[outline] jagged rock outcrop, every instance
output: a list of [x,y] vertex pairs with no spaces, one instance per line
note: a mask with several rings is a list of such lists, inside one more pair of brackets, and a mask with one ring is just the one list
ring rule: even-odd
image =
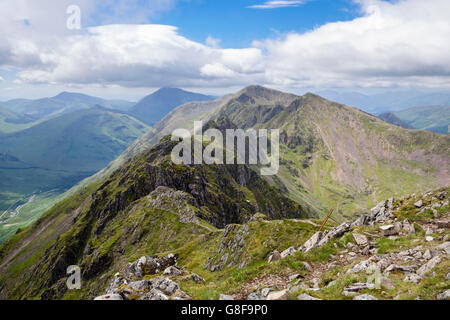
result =
[[[177,267],[177,256],[172,254],[161,258],[155,258],[143,256],[138,260],[127,265],[122,272],[116,273],[114,277],[111,281],[108,289],[105,295],[95,298],[95,300],[169,300],[169,298],[173,300],[187,300],[191,299],[188,295],[181,291],[178,284],[169,278],[178,276],[188,272],[185,269]],[[158,274],[162,273],[162,276],[152,277],[148,279],[146,277]]]

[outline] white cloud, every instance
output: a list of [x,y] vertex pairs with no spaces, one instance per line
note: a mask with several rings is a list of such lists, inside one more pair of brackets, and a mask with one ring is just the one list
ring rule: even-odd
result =
[[5,81],[3,77],[1,75],[0,77],[0,82],[1,82]]
[[283,0],[285,1],[282,0],[278,1],[267,1],[262,4],[249,6],[246,8],[259,9],[270,9],[288,7],[297,7],[309,1],[307,0],[299,0],[295,1]]
[[[423,1],[419,0],[404,0],[393,3],[377,0],[358,0],[362,16],[351,21],[329,23],[302,34],[293,32],[278,38],[255,42],[251,47],[242,49],[220,48],[218,40],[210,37],[203,43],[193,41],[179,34],[177,27],[149,24],[107,25],[85,29],[77,33],[57,28],[50,22],[45,7],[40,13],[23,11],[14,2],[6,1],[14,9],[9,9],[5,0],[0,0],[0,66],[20,68],[19,79],[29,83],[48,83],[62,85],[85,85],[135,87],[157,87],[166,86],[222,88],[256,83],[282,88],[317,87],[383,87],[405,86],[450,87],[450,23],[448,16],[450,9],[450,0]],[[66,24],[64,19],[55,19],[57,26]],[[23,23],[23,18],[31,21],[29,26]],[[56,3],[49,0],[41,0],[45,3]],[[95,6],[90,11],[95,12]]]
[[210,34],[205,41],[206,45],[207,45],[211,47],[218,48],[220,46],[221,40],[213,37]]

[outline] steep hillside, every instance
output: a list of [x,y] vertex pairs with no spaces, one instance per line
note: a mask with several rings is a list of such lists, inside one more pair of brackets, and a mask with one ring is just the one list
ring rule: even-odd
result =
[[[93,108],[62,115],[29,128],[12,134],[4,135],[0,141],[0,223],[0,239],[3,239],[4,232],[11,234],[18,228],[41,216],[30,216],[22,205],[30,201],[42,199],[41,192],[56,191],[55,196],[71,187],[81,180],[91,175],[102,168],[121,153],[137,138],[149,129],[146,125],[127,115],[113,111],[100,108]],[[28,218],[12,223],[9,219],[17,216]],[[49,208],[42,203],[41,209]],[[49,200],[47,194],[44,199]],[[33,215],[36,211],[32,209]]]
[[[150,255],[183,247],[191,241],[222,234],[215,228],[222,228],[229,224],[249,222],[260,211],[271,219],[306,217],[302,207],[282,195],[278,189],[271,186],[248,167],[241,165],[186,166],[173,164],[170,160],[170,152],[175,144],[167,137],[156,146],[136,157],[123,166],[107,179],[90,186],[73,196],[59,203],[31,227],[20,232],[4,244],[0,250],[0,289],[0,298],[68,298],[73,294],[87,298],[106,289],[107,283],[98,279],[110,277],[127,261],[145,253]],[[83,291],[68,292],[65,286],[66,267],[74,264],[81,265],[83,272]],[[255,260],[255,255],[247,258]],[[240,262],[241,266],[247,263]]]
[[190,92],[175,88],[163,88],[145,97],[129,110],[129,112],[132,116],[149,125],[154,125],[175,108],[188,102],[213,100],[214,97],[204,95],[196,93]]

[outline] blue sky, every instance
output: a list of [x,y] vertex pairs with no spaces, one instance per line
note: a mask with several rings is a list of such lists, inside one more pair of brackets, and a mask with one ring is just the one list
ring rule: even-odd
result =
[[[247,85],[258,84],[295,93],[329,90],[341,91],[376,92],[391,90],[450,90],[450,19],[450,0],[395,0],[201,0],[22,0],[16,1],[0,0],[0,100],[18,97],[40,97],[56,94],[60,91],[77,91],[104,97],[136,99],[160,87],[169,86],[219,95],[235,91]],[[68,5],[78,5],[81,11],[81,30],[69,30],[66,26]]]
[[179,26],[181,34],[189,38],[200,42],[211,36],[222,40],[221,45],[225,47],[248,47],[254,40],[263,39],[283,33],[294,31],[302,33],[329,22],[352,20],[359,14],[358,8],[352,1],[344,0],[312,0],[295,7],[285,7],[270,9],[253,9],[248,6],[264,3],[264,1],[244,0],[230,0],[224,1],[208,0],[181,1],[172,11],[160,15],[159,19],[153,19],[158,23]]

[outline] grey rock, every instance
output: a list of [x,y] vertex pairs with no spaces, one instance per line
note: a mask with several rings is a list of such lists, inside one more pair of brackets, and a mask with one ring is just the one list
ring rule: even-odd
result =
[[219,300],[223,300],[230,301],[235,300],[235,297],[232,295],[220,294],[219,299]]
[[358,292],[365,289],[374,289],[375,287],[376,286],[372,283],[354,283],[344,288],[344,291],[349,292]]
[[379,300],[374,297],[370,295],[366,294],[364,294],[356,296],[352,299],[355,300]]
[[263,297],[260,293],[256,292],[252,292],[254,293],[249,294],[247,298],[247,300],[251,300],[255,301],[254,300],[258,301],[261,300],[266,300],[266,297]]
[[313,267],[308,262],[304,261],[303,260],[303,265],[307,271],[312,272],[314,271]]
[[265,288],[261,290],[261,294],[263,297],[267,297],[273,290],[272,288]]
[[418,283],[424,278],[415,273],[410,273],[406,275],[403,281],[407,282]]
[[286,290],[272,292],[267,296],[267,300],[288,300],[290,296],[289,297],[289,293],[287,289],[284,289]]
[[443,251],[448,254],[450,254],[450,242],[445,242],[437,246],[436,247],[436,248]]
[[282,259],[286,258],[288,256],[293,255],[297,250],[293,247],[291,247],[289,248],[280,253]]
[[168,267],[164,270],[163,275],[168,276],[177,276],[182,274],[182,271],[177,268],[173,266],[169,266],[171,267]]
[[356,242],[359,246],[363,247],[367,246],[369,242],[368,243],[368,238],[364,235],[359,234],[355,233],[353,236]]
[[139,291],[144,291],[148,290],[153,287],[152,286],[151,282],[148,280],[142,280],[140,281],[132,282],[128,284],[128,288],[129,287],[134,290]]
[[93,300],[108,301],[112,301],[123,300],[122,296],[121,296],[118,294],[107,294],[109,295],[105,295],[97,297]]
[[173,295],[179,288],[178,284],[168,278],[162,277],[158,277],[151,280],[153,288],[159,290],[165,294],[169,296]]
[[269,263],[275,261],[277,261],[281,259],[281,254],[279,253],[280,252],[276,250],[272,252],[268,259],[268,261]]
[[197,283],[204,283],[205,281],[202,277],[195,273],[192,273],[191,276],[192,280]]
[[423,277],[434,268],[437,264],[441,262],[442,258],[440,256],[436,256],[430,260],[417,270],[417,274]]
[[420,200],[414,203],[414,205],[415,207],[420,208],[423,206],[423,202],[424,201]]
[[390,279],[386,277],[381,277],[379,280],[381,287],[387,290],[391,290],[395,288],[395,286],[394,282]]
[[309,294],[303,293],[304,294],[300,294],[297,298],[297,300],[321,300],[321,299],[310,296]]
[[450,289],[448,290],[447,290],[437,295],[437,299],[440,300],[450,300]]

